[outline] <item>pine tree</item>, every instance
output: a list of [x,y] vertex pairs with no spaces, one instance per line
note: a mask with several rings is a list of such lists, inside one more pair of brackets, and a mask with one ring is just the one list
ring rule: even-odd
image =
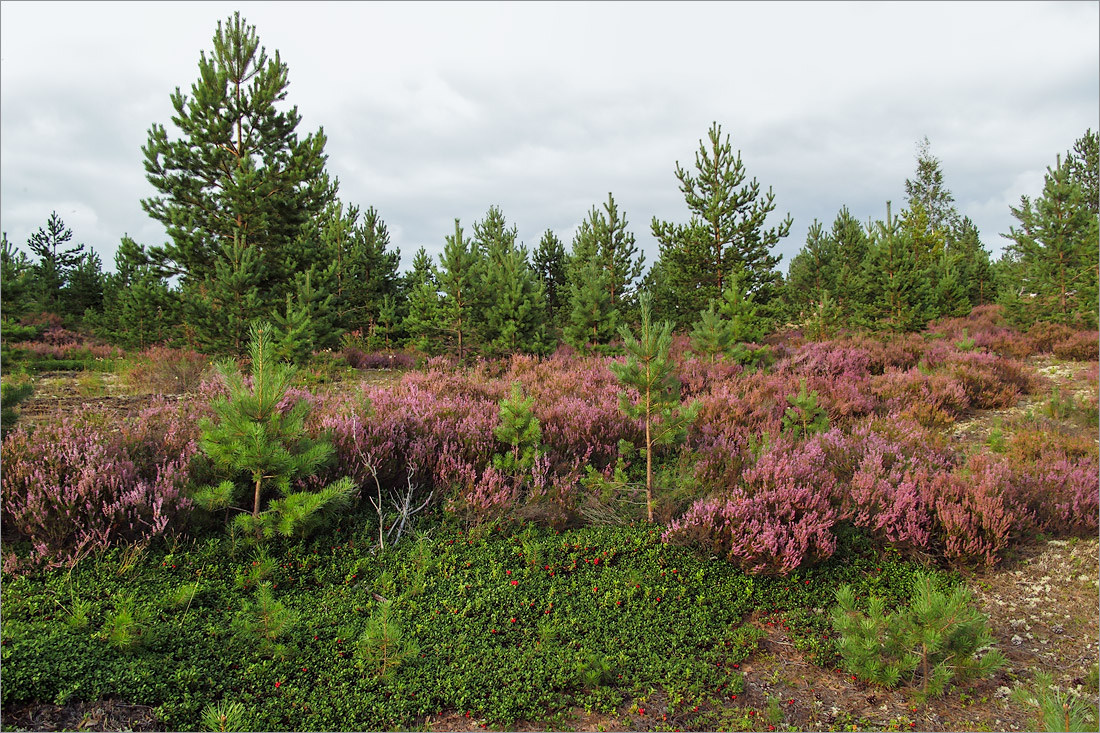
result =
[[200,287],[191,289],[190,298],[185,292],[186,316],[190,337],[203,353],[243,354],[247,346],[249,330],[253,321],[266,315],[270,310],[268,302],[261,294],[266,272],[259,249],[247,246],[242,236],[235,236],[231,242],[224,245],[211,273]]
[[825,294],[836,293],[836,278],[834,258],[835,245],[830,235],[825,232],[821,224],[815,219],[808,230],[806,244],[792,260],[789,268],[785,286],[787,301],[799,322],[806,317],[822,299]]
[[735,343],[729,321],[721,316],[713,299],[707,309],[701,312],[699,320],[693,324],[693,328],[690,335],[692,349],[706,355],[712,362],[716,356],[729,352]]
[[995,294],[990,254],[981,241],[977,228],[969,217],[964,217],[960,223],[951,246],[951,251],[957,257],[956,264],[959,271],[959,281],[966,293],[967,300],[971,306],[984,305],[993,301]]
[[455,233],[446,237],[444,250],[440,257],[440,268],[435,272],[442,294],[440,306],[441,332],[453,335],[456,351],[460,361],[464,360],[467,351],[470,347],[469,338],[475,328],[478,300],[481,293],[482,269],[482,260],[477,249],[471,247],[471,241],[463,236],[463,231],[457,218],[455,224]]
[[647,519],[652,523],[654,516],[653,454],[656,446],[673,444],[682,439],[688,426],[695,420],[699,407],[698,401],[684,407],[680,400],[680,387],[670,355],[672,323],[668,321],[657,324],[652,323],[652,299],[649,293],[643,292],[639,299],[641,321],[637,339],[626,325],[619,327],[628,359],[625,363],[612,363],[608,366],[616,376],[622,386],[635,389],[638,395],[637,402],[632,403],[628,391],[620,392],[620,410],[630,418],[643,420],[645,439]]
[[347,236],[329,251],[336,261],[336,293],[340,311],[340,324],[343,328],[372,331],[378,321],[383,298],[396,298],[399,290],[398,270],[400,261],[400,251],[390,247],[390,237],[387,226],[376,209],[369,207],[363,215],[362,221],[358,222],[358,209],[352,207],[346,217],[353,223]]
[[1076,141],[1073,148],[1067,155],[1067,164],[1069,168],[1071,178],[1082,188],[1085,204],[1094,216],[1100,215],[1100,134],[1089,129],[1083,136]]
[[272,337],[278,347],[278,354],[294,363],[304,363],[314,351],[329,348],[337,342],[341,331],[335,323],[337,314],[332,307],[333,296],[326,284],[334,279],[335,263],[325,271],[319,271],[315,265],[295,277],[295,294],[287,293],[284,313],[276,315]]
[[836,591],[837,605],[832,612],[832,624],[839,636],[838,648],[848,670],[866,680],[891,687],[896,686],[905,678],[921,682],[921,696],[925,698],[941,695],[951,681],[988,675],[1006,662],[999,650],[991,648],[993,641],[987,617],[971,607],[971,596],[965,585],[960,585],[949,594],[939,590],[932,574],[921,573],[915,576],[909,606],[888,613],[882,599],[872,595],[866,615],[857,607],[855,594],[849,586],[843,586]]
[[402,328],[408,337],[408,344],[417,349],[426,353],[436,353],[441,321],[439,287],[431,260],[424,247],[421,247],[414,257],[412,270],[408,273],[405,286],[408,293],[408,312],[403,321]]
[[868,287],[866,311],[871,318],[882,322],[895,330],[915,330],[921,328],[928,320],[926,308],[932,285],[929,280],[929,271],[913,256],[911,243],[896,218],[892,217],[890,203],[887,201],[887,213],[885,221],[875,221],[871,227],[871,242],[865,262],[863,276]]
[[198,78],[187,96],[178,89],[171,95],[177,132],[171,136],[162,124],[152,124],[144,150],[147,177],[159,194],[141,202],[146,213],[166,227],[171,242],[149,251],[155,263],[168,275],[178,275],[188,299],[204,287],[214,287],[225,249],[237,238],[255,252],[252,258],[261,274],[256,284],[265,313],[282,304],[299,262],[309,258],[298,251],[303,225],[320,215],[333,200],[336,191],[325,170],[325,136],[322,130],[299,139],[296,129],[301,119],[297,109],[278,110],[287,95],[288,72],[277,51],[272,59],[260,45],[255,30],[236,13],[223,25],[218,23],[211,54],[200,53]]
[[64,314],[82,318],[89,310],[93,315],[102,311],[104,300],[104,288],[105,282],[101,259],[95,251],[91,250],[82,254],[68,275],[68,281],[61,293]]
[[[316,491],[294,491],[294,481],[313,475],[332,455],[332,444],[308,438],[304,428],[310,408],[308,402],[300,400],[287,410],[279,408],[292,384],[294,368],[276,359],[272,325],[260,322],[250,329],[248,348],[251,359],[251,381],[247,384],[231,359],[221,362],[217,367],[228,388],[228,396],[217,396],[210,404],[216,418],[201,420],[201,447],[217,469],[226,473],[228,478],[216,487],[203,487],[192,494],[196,504],[210,511],[233,508],[240,512],[233,520],[235,526],[258,537],[306,535],[350,503],[358,487],[347,477]],[[233,507],[241,490],[246,488],[251,495],[251,510]],[[273,492],[279,497],[264,501]]]
[[176,295],[150,263],[144,247],[127,236],[123,236],[115,256],[115,271],[104,278],[103,312],[93,318],[90,324],[97,335],[127,348],[144,349],[152,345],[169,340],[178,321],[179,304]]
[[540,240],[533,259],[533,266],[545,292],[548,318],[551,323],[557,324],[568,300],[568,288],[566,274],[566,255],[563,242],[548,228]]
[[748,287],[761,305],[768,306],[780,280],[780,275],[776,268],[782,257],[771,253],[779,240],[788,236],[792,221],[789,216],[776,227],[764,228],[767,217],[775,208],[774,195],[770,189],[764,195],[756,178],[746,184],[746,173],[739,153],[734,157],[728,135],[723,141],[720,126],[715,122],[708,132],[709,143],[701,140],[695,160],[696,174],[691,173],[676,165],[676,176],[692,216],[688,225],[677,225],[652,219],[652,231],[660,246],[660,256],[665,265],[670,286],[683,294],[685,312],[698,313],[711,298],[716,298],[724,291],[732,266],[739,263],[748,273]]
[[869,240],[864,226],[853,216],[845,205],[834,220],[829,236],[833,244],[835,281],[833,294],[839,317],[843,322],[849,322],[856,316],[866,298],[867,285],[864,276],[863,265],[869,249]]
[[30,306],[33,297],[31,280],[33,268],[32,264],[25,253],[15,248],[4,233],[0,237],[0,299],[5,319],[14,319],[24,314]]
[[943,236],[957,227],[958,215],[951,192],[945,186],[939,160],[930,154],[930,142],[926,136],[918,144],[916,179],[907,179],[905,183],[907,202],[910,207],[917,205],[927,214],[927,227],[930,232],[935,232]]
[[474,245],[483,262],[477,310],[481,340],[495,353],[514,353],[520,351],[541,351],[544,345],[546,320],[544,291],[528,262],[526,249],[517,242],[518,232],[514,226],[509,229],[500,208],[493,206],[483,220],[474,224]]
[[45,228],[40,228],[27,240],[27,245],[31,252],[39,257],[39,261],[34,266],[34,278],[38,288],[37,294],[41,308],[57,314],[62,314],[62,291],[68,282],[74,268],[78,266],[83,256],[84,244],[65,247],[72,239],[72,229],[67,227],[55,211],[51,213]]
[[531,471],[535,461],[541,450],[541,430],[540,423],[531,410],[534,398],[530,396],[524,398],[521,385],[517,382],[512,384],[510,396],[500,401],[500,422],[494,429],[494,435],[498,441],[510,447],[507,453],[493,455],[493,463],[496,468],[509,474],[519,474]]
[[1026,196],[1022,197],[1020,206],[1011,209],[1021,228],[1011,228],[1007,237],[1013,241],[1006,249],[1016,287],[1001,299],[1009,306],[1009,315],[1018,321],[1044,320],[1095,326],[1097,321],[1098,245],[1100,221],[1093,212],[1084,187],[1074,178],[1069,158],[1065,162],[1059,157],[1054,168],[1048,168],[1041,196],[1033,202]]
[[603,274],[601,279],[607,291],[611,309],[621,311],[630,304],[635,282],[642,272],[644,265],[644,255],[639,255],[633,234],[627,231],[628,221],[620,212],[611,192],[602,208],[593,207],[574,238],[570,278],[571,286],[577,284],[576,276],[583,271],[591,258],[596,260]]
[[606,273],[596,258],[590,258],[583,267],[572,269],[574,275],[571,279],[570,294],[570,321],[563,332],[568,343],[579,349],[587,349],[609,342],[613,336],[617,327],[619,312],[611,306],[610,290],[604,282]]

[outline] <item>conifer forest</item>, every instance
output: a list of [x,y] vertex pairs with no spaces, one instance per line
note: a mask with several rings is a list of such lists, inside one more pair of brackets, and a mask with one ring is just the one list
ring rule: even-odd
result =
[[[529,246],[500,206],[440,233],[438,255],[421,246],[405,272],[381,210],[345,199],[328,171],[325,132],[305,130],[287,95],[288,68],[238,13],[219,23],[192,85],[171,92],[172,120],[152,121],[141,149],[151,194],[139,204],[168,234],[162,245],[122,238],[111,270],[54,211],[21,248],[2,237],[2,393],[0,697],[4,730],[1097,730],[1100,617],[1098,559],[1100,135],[1090,129],[1051,154],[1040,195],[1021,197],[997,260],[971,219],[961,214],[929,140],[920,141],[903,200],[813,223],[799,253],[782,269],[776,247],[792,230],[781,196],[744,166],[734,134],[717,122],[700,132],[693,162],[666,161],[685,206],[673,221],[622,210],[613,192],[592,204],[570,242],[549,229]],[[647,263],[633,233],[647,226],[660,249]]]

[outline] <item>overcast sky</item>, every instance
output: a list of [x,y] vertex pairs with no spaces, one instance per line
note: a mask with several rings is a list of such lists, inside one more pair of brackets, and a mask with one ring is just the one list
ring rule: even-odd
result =
[[140,200],[156,194],[145,178],[141,148],[153,123],[165,124],[172,135],[170,93],[195,83],[200,49],[210,52],[217,23],[239,8],[271,55],[277,49],[289,69],[288,103],[301,111],[300,136],[325,128],[329,173],[338,178],[343,202],[378,208],[407,267],[419,245],[437,255],[457,216],[467,231],[496,204],[532,251],[547,227],[569,244],[579,222],[612,191],[649,263],[657,258],[651,218],[685,222],[689,216],[673,172],[677,161],[687,168],[713,120],[722,125],[750,175],[776,194],[772,225],[789,211],[795,225],[779,246],[784,271],[816,217],[828,227],[843,204],[862,220],[883,217],[886,199],[903,206],[905,179],[914,175],[917,142],[927,135],[960,211],[976,221],[988,249],[999,255],[1020,196],[1040,193],[1044,171],[1088,129],[1100,129],[1100,2],[854,3],[222,3],[62,3],[0,2],[0,227],[20,246],[55,211],[111,270],[117,242],[126,233],[147,246],[164,243],[165,231],[142,211]]

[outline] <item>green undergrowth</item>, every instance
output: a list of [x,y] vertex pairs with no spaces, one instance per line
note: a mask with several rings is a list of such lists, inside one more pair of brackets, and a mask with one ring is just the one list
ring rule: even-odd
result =
[[[767,623],[781,623],[820,663],[833,664],[836,657],[827,619],[836,586],[848,582],[863,598],[872,592],[894,603],[903,602],[919,567],[894,556],[877,554],[855,537],[845,537],[834,561],[788,578],[749,577],[723,561],[659,543],[659,531],[653,527],[591,528],[560,533],[536,527],[482,527],[472,534],[446,525],[377,555],[371,552],[372,527],[349,518],[340,529],[308,542],[275,542],[263,550],[219,536],[140,552],[117,550],[81,561],[73,570],[3,578],[2,703],[93,701],[106,696],[155,707],[160,723],[175,731],[199,728],[207,707],[240,704],[246,727],[257,730],[390,730],[421,725],[426,715],[454,709],[505,728],[520,720],[548,721],[575,707],[611,714],[660,691],[671,713],[713,710],[744,687],[737,664],[752,655]],[[387,639],[402,646],[391,657]]]

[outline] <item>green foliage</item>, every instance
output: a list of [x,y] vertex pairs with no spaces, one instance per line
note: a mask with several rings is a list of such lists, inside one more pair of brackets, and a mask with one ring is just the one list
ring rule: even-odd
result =
[[701,311],[709,300],[717,298],[727,289],[727,280],[738,266],[746,272],[745,289],[755,295],[759,304],[768,305],[781,278],[776,268],[782,256],[771,254],[779,240],[788,236],[792,221],[789,216],[776,227],[765,228],[766,218],[775,209],[774,196],[770,188],[765,194],[756,180],[746,182],[747,175],[739,153],[733,154],[728,135],[723,140],[720,126],[715,122],[708,131],[708,141],[701,140],[695,158],[695,174],[676,165],[676,175],[692,218],[687,225],[678,225],[653,219],[651,229],[660,246],[660,262],[675,300],[675,312],[689,317]]
[[276,314],[274,338],[278,344],[278,351],[282,357],[299,364],[305,362],[314,351],[328,348],[335,344],[340,335],[333,306],[334,296],[328,289],[326,282],[334,279],[335,269],[332,265],[323,271],[312,265],[308,270],[298,273],[294,279],[294,294],[287,293],[284,313]]
[[420,653],[420,649],[415,640],[408,636],[400,623],[394,618],[392,601],[382,602],[371,616],[355,645],[355,655],[357,663],[366,675],[374,679],[387,679],[401,666],[417,658]]
[[1088,703],[1083,697],[1054,689],[1053,677],[1047,672],[1037,672],[1032,686],[1017,686],[1012,692],[1011,697],[1012,701],[1030,710],[1033,716],[1030,721],[1031,729],[1039,731],[1094,731],[1097,726],[1097,710]]
[[604,283],[605,274],[597,260],[593,258],[581,265],[575,262],[570,287],[570,320],[564,331],[565,339],[576,348],[584,349],[607,343],[615,332],[620,311],[612,307],[609,291]]
[[232,624],[234,633],[251,643],[258,642],[259,653],[265,656],[278,659],[284,659],[292,652],[284,640],[291,632],[298,621],[298,615],[281,602],[275,599],[271,585],[264,583],[258,586],[254,601],[244,601],[242,610],[235,617]]
[[827,432],[829,428],[829,420],[827,412],[818,405],[818,392],[814,391],[807,394],[806,385],[806,379],[801,379],[800,384],[800,389],[797,395],[788,395],[786,399],[790,406],[786,409],[782,419],[782,430],[796,438],[804,438],[820,433]]
[[444,250],[440,257],[440,267],[435,274],[442,296],[438,309],[439,320],[436,329],[440,334],[448,334],[460,361],[464,359],[470,346],[469,339],[475,327],[483,270],[480,252],[463,233],[459,220],[455,218],[455,233],[446,237]]
[[[350,479],[344,478],[315,492],[291,490],[294,480],[312,475],[332,456],[332,445],[326,441],[309,439],[304,428],[310,405],[302,399],[286,410],[280,407],[292,382],[295,368],[277,361],[270,323],[252,326],[249,348],[251,356],[251,383],[247,384],[232,361],[221,362],[217,367],[228,388],[229,396],[218,396],[210,403],[217,420],[203,419],[200,423],[202,449],[217,469],[229,474],[228,478],[215,487],[203,487],[194,494],[197,502],[209,510],[230,508],[240,489],[247,484],[253,491],[252,512],[238,514],[233,521],[238,528],[259,537],[306,535],[329,520],[338,511],[349,505],[357,489]],[[263,506],[265,490],[273,488],[280,497]]]
[[33,266],[35,294],[42,309],[59,314],[63,313],[62,291],[69,282],[74,271],[81,263],[84,257],[84,245],[66,246],[72,239],[72,232],[54,210],[50,216],[45,227],[32,234],[27,242],[27,246],[40,260]]
[[28,310],[33,299],[32,264],[25,253],[17,249],[8,239],[5,233],[0,234],[0,300],[3,304],[4,315],[6,319],[17,318]]
[[913,581],[911,602],[908,607],[889,612],[883,599],[872,595],[865,614],[857,607],[855,591],[846,584],[836,591],[836,605],[831,616],[834,629],[840,636],[838,648],[848,670],[866,680],[890,687],[897,686],[903,679],[920,680],[922,697],[941,696],[950,682],[987,675],[1002,665],[1006,659],[999,651],[991,648],[993,641],[987,617],[970,606],[971,598],[968,590],[960,584],[949,593],[939,590],[934,575],[918,574]]
[[205,731],[211,731],[217,733],[225,733],[249,730],[246,719],[245,709],[241,703],[224,699],[214,703],[208,703],[202,712],[200,720],[202,726]]
[[533,257],[533,267],[538,278],[542,284],[546,299],[547,313],[551,323],[558,324],[561,320],[562,313],[566,311],[567,298],[568,294],[567,290],[566,255],[563,243],[549,228],[543,235]]
[[640,295],[641,322],[637,338],[625,324],[620,330],[627,356],[627,363],[611,363],[609,367],[622,386],[636,390],[638,395],[636,402],[632,402],[630,392],[620,392],[620,410],[630,418],[639,419],[644,423],[645,435],[647,518],[652,523],[654,506],[653,455],[656,446],[674,444],[683,439],[687,426],[693,422],[699,410],[698,401],[684,407],[680,400],[680,385],[670,356],[672,323],[668,321],[657,324],[652,323],[652,297],[647,291]]
[[499,208],[491,207],[485,218],[474,224],[474,243],[483,258],[478,326],[481,339],[492,353],[539,352],[545,350],[546,314],[545,289],[528,262],[526,248],[516,243],[517,231],[514,226],[509,229]]
[[[221,282],[224,277],[238,274],[236,268],[219,267],[219,260],[241,263],[242,257],[228,258],[223,254],[235,239],[248,244],[250,285],[257,287],[263,311],[243,319],[238,326],[242,345],[252,316],[270,317],[270,307],[280,305],[293,289],[292,275],[310,264],[309,244],[299,239],[305,225],[320,216],[334,200],[336,190],[325,170],[325,136],[322,131],[302,136],[296,131],[301,118],[296,107],[281,111],[289,83],[288,70],[277,52],[269,58],[253,27],[236,14],[217,24],[212,51],[199,53],[199,76],[188,95],[178,89],[171,95],[173,135],[162,124],[152,124],[144,150],[146,175],[158,195],[142,201],[143,210],[166,228],[170,242],[150,250],[151,260],[167,275],[180,275],[182,289],[190,299],[200,297],[205,289],[246,294],[249,288]],[[214,323],[198,324],[204,342],[222,344]],[[230,301],[216,296],[214,302],[228,309]]]
[[[131,651],[145,644],[150,640],[152,615],[146,607],[137,604],[133,595],[117,596],[114,603],[115,609],[108,617],[99,635],[112,648],[119,651]],[[81,627],[77,623],[76,628]]]
[[[1033,201],[1024,195],[1019,206],[1011,208],[1020,228],[1012,227],[1007,236],[1013,241],[1007,246],[1002,267],[1005,272],[1000,300],[1012,321],[1025,324],[1036,320],[1080,324],[1094,329],[1097,322],[1098,292],[1096,264],[1100,256],[1100,220],[1096,213],[1095,193],[1089,191],[1088,179],[1079,172],[1086,168],[1072,152],[1064,161],[1059,156],[1054,167],[1047,170],[1042,194]],[[1082,149],[1096,148],[1095,136],[1087,133],[1085,139],[1078,142]]]
[[[528,525],[513,533],[491,527],[476,538],[447,526],[378,555],[365,552],[374,529],[352,515],[332,531],[304,541],[278,540],[266,547],[271,595],[299,618],[273,643],[285,646],[285,660],[273,661],[259,631],[239,632],[243,608],[259,609],[257,587],[237,588],[235,576],[247,573],[258,556],[235,554],[232,540],[221,535],[181,542],[177,548],[155,546],[126,573],[119,572],[126,559],[121,549],[85,559],[72,570],[3,578],[3,708],[40,700],[94,700],[113,695],[155,707],[159,726],[177,731],[220,727],[203,723],[204,708],[219,701],[238,700],[248,713],[243,726],[258,730],[388,730],[413,728],[441,709],[462,710],[506,729],[520,720],[547,721],[572,708],[619,706],[660,689],[681,711],[713,709],[745,684],[735,666],[753,654],[762,632],[746,619],[754,609],[770,609],[788,624],[792,638],[804,649],[815,638],[824,664],[834,660],[828,616],[811,610],[828,606],[837,585],[850,582],[858,594],[877,593],[896,603],[907,598],[916,564],[872,555],[866,547],[848,543],[834,560],[791,578],[750,578],[733,567],[663,543],[653,527],[605,527],[555,532]],[[157,634],[135,654],[120,654],[95,636],[53,618],[57,597],[91,602],[90,625],[97,630],[106,618],[102,599],[133,593],[136,605],[156,610],[182,586],[202,582],[188,612],[169,616],[167,633]],[[421,650],[383,679],[365,679],[355,647],[377,609],[369,594],[394,592],[389,616]],[[585,688],[576,664],[601,659],[613,670],[597,687]],[[422,569],[422,592],[409,593]],[[692,729],[716,729],[705,721]]]
[[408,336],[408,345],[427,353],[436,353],[438,349],[438,337],[441,326],[441,306],[438,283],[430,258],[422,246],[414,257],[412,270],[407,274],[406,287],[408,294],[408,311],[401,326]]
[[511,395],[500,402],[500,422],[494,430],[494,434],[498,441],[511,447],[507,453],[494,455],[493,462],[494,467],[507,473],[513,474],[530,472],[541,449],[541,432],[540,423],[531,410],[534,401],[533,397],[523,397],[521,385],[517,382],[512,384]]
[[0,381],[0,436],[5,435],[14,428],[18,418],[18,409],[20,404],[30,397],[33,392],[33,385],[26,376],[17,376],[13,377],[6,373]]

